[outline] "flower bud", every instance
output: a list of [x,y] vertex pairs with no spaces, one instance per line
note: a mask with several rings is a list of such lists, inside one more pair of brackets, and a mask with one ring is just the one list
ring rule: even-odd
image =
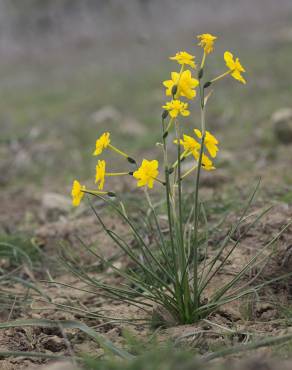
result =
[[128,162],[132,164],[137,164],[135,160],[136,159],[130,158],[132,157],[127,157]]
[[204,71],[203,68],[200,68],[199,72],[198,73],[198,78],[199,80],[202,79]]
[[162,113],[162,118],[163,120],[167,118],[168,114],[168,111],[166,110],[165,109]]
[[173,96],[173,98],[176,94],[178,89],[177,85],[173,85],[171,92]]
[[212,83],[213,82],[209,81],[207,82],[203,85],[203,87],[204,89],[209,87]]
[[164,138],[165,140],[168,135],[168,131],[165,131],[163,134],[163,140]]
[[116,194],[113,192],[109,192],[106,194],[110,197],[116,197]]

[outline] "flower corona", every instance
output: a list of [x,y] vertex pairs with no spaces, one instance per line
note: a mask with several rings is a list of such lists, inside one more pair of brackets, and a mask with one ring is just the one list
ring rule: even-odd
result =
[[204,49],[204,53],[207,54],[209,54],[214,51],[214,43],[217,38],[217,37],[211,34],[207,33],[199,35],[197,37],[200,41],[198,45]]
[[98,184],[98,189],[101,190],[103,189],[105,180],[106,162],[103,160],[98,160],[98,162],[96,166],[96,174],[95,183]]
[[[166,88],[166,95],[169,96],[175,95],[175,98],[181,97],[185,97],[190,100],[196,97],[196,92],[195,88],[198,86],[199,82],[197,79],[193,78],[190,70],[186,70],[181,73],[175,72],[171,72],[171,79],[169,80],[164,81],[163,84]],[[175,94],[173,94],[173,88],[176,87],[176,91],[177,90]]]
[[239,60],[239,58],[234,59],[234,57],[232,53],[228,51],[227,50],[224,54],[224,58],[226,65],[229,69],[231,76],[235,79],[243,83],[244,84],[246,84],[246,80],[243,77],[241,73],[246,71],[245,70]]
[[185,117],[190,115],[190,113],[187,108],[188,108],[188,103],[181,102],[180,100],[173,100],[169,102],[168,102],[163,106],[161,107],[163,108],[168,111],[169,111],[170,116],[173,118],[175,118],[180,114]]
[[157,177],[159,173],[158,168],[158,161],[156,160],[149,161],[145,159],[143,159],[141,166],[133,173],[133,177],[137,179],[138,180],[137,185],[139,187],[146,186],[150,188],[151,189],[153,188],[154,180],[158,178]]
[[178,62],[178,64],[183,65],[188,65],[193,68],[195,69],[196,68],[195,61],[195,57],[184,51],[182,51],[177,53],[176,54],[176,55],[172,57],[170,57],[170,60],[173,60]]
[[74,180],[71,193],[72,197],[72,205],[76,207],[77,205],[78,207],[84,195],[84,190],[86,189],[84,185],[83,186],[78,182],[80,181]]
[[93,155],[97,156],[101,154],[102,154],[103,150],[107,148],[109,146],[110,142],[110,133],[108,132],[104,132],[96,141],[96,145],[95,150],[93,153]]

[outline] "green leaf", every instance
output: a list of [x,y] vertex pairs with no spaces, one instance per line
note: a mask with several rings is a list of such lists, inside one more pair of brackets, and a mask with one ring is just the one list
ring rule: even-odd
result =
[[89,327],[81,322],[68,320],[61,320],[35,319],[30,319],[26,320],[18,320],[4,323],[0,324],[0,329],[12,328],[17,327],[29,327],[33,326],[42,327],[61,327],[65,329],[78,329],[97,341],[101,347],[105,350],[109,351],[118,356],[124,359],[130,359],[134,357],[134,356],[127,352],[115,346],[112,342]]

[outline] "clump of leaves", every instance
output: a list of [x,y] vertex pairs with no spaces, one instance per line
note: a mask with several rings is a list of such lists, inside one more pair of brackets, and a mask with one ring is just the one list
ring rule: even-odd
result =
[[12,269],[17,267],[24,263],[31,269],[35,263],[38,263],[40,259],[40,252],[37,246],[29,236],[23,235],[16,235],[0,234],[0,259],[6,260],[10,268]]
[[131,360],[126,361],[122,361],[118,359],[106,359],[108,360],[95,359],[91,357],[84,357],[84,370],[175,370],[179,369],[184,370],[203,370],[204,368],[195,358],[193,353],[175,350],[171,347],[167,347],[165,348],[161,348],[149,351],[136,357]]

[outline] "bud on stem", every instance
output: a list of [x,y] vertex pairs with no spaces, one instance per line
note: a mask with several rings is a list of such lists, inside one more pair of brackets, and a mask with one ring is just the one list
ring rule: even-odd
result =
[[203,68],[200,68],[199,72],[198,73],[198,78],[199,80],[202,79],[204,71]]
[[113,192],[109,192],[106,194],[110,197],[116,197],[116,194]]
[[174,85],[172,88],[171,92],[173,97],[174,99],[176,94],[178,89],[177,85]]
[[130,158],[132,157],[127,157],[128,162],[132,164],[137,164],[135,160],[136,159]]
[[168,111],[166,110],[165,109],[162,113],[162,118],[163,120],[167,118],[168,114]]

